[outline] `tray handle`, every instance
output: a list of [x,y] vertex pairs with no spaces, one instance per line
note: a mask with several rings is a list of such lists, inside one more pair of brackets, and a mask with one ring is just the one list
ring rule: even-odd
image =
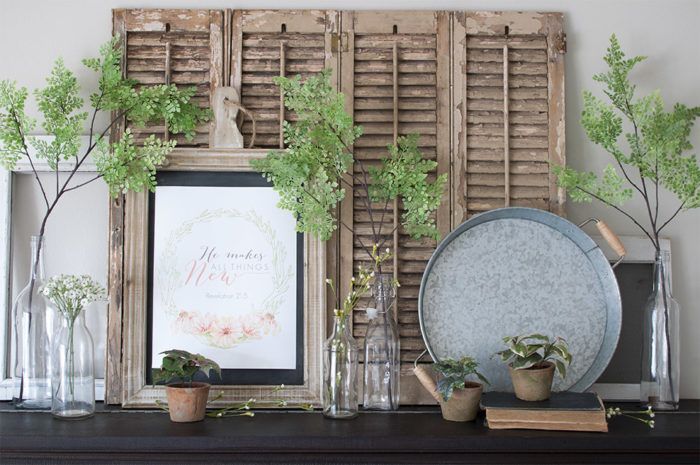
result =
[[620,239],[604,221],[594,218],[590,218],[579,225],[580,228],[591,222],[595,222],[598,231],[612,249],[619,257],[612,266],[613,269],[622,262],[626,254],[626,250]]

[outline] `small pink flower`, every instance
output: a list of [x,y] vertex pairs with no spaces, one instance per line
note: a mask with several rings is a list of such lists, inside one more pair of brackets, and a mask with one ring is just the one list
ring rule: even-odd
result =
[[229,317],[225,317],[218,320],[214,325],[214,329],[211,333],[217,346],[222,347],[230,347],[234,345],[240,337],[240,325],[236,321]]
[[269,333],[277,328],[277,323],[274,314],[268,312],[264,314],[259,317],[259,322],[265,334],[269,334]]
[[194,319],[194,315],[182,309],[178,314],[177,318],[175,322],[175,326],[182,330],[183,332],[187,333],[191,332],[195,321]]
[[197,335],[206,335],[210,333],[214,328],[214,318],[209,313],[203,317],[198,318],[193,325],[192,332]]

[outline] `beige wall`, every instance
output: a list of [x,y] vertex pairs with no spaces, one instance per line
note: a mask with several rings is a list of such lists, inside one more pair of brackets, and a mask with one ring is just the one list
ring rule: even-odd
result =
[[[700,2],[696,0],[585,0],[557,1],[553,0],[487,1],[434,0],[430,2],[411,0],[387,0],[379,4],[369,0],[309,1],[281,0],[223,1],[170,0],[164,3],[154,0],[2,1],[0,19],[0,77],[12,78],[32,88],[40,86],[54,59],[61,54],[70,68],[78,70],[81,83],[88,89],[94,86],[94,76],[86,72],[80,63],[81,58],[94,55],[99,45],[108,39],[110,32],[110,9],[114,7],[144,7],[289,8],[388,9],[509,10],[564,11],[568,45],[566,60],[567,99],[567,156],[569,164],[575,168],[599,171],[607,162],[607,157],[588,141],[578,122],[581,109],[581,93],[584,88],[601,92],[590,76],[603,70],[602,58],[610,34],[615,32],[628,53],[650,56],[634,74],[640,93],[660,88],[668,102],[682,101],[688,104],[700,105],[700,42],[697,38],[697,25],[700,20]],[[700,210],[682,215],[665,233],[672,240],[674,288],[676,297],[682,307],[681,396],[700,398]],[[95,188],[74,195],[75,208],[65,210],[65,223],[54,221],[52,233],[61,239],[50,251],[49,261],[62,262],[69,257],[76,271],[82,269],[106,276],[106,192]],[[568,204],[568,216],[576,222],[592,216],[604,219],[620,234],[639,234],[631,224],[618,214],[597,204],[574,205]],[[28,215],[37,203],[21,184],[15,206],[21,205],[21,215]],[[91,238],[84,242],[63,241],[69,224],[74,224],[81,237]],[[644,210],[641,202],[630,202],[627,208],[636,216],[643,216]],[[675,207],[673,198],[662,195],[666,212]],[[691,136],[695,146],[700,146],[700,131],[696,128]],[[78,208],[78,199],[86,201],[83,209]],[[91,226],[83,225],[86,220],[92,221]],[[59,245],[65,248],[59,256]]]

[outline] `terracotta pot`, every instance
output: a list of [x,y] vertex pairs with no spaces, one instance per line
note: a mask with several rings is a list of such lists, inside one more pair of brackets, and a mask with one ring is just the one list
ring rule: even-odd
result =
[[466,382],[464,389],[455,389],[449,400],[445,402],[441,397],[439,401],[443,418],[449,421],[462,422],[473,421],[476,417],[479,411],[480,398],[484,387],[479,383],[473,382]]
[[168,407],[171,421],[176,422],[194,422],[201,421],[205,418],[206,410],[206,405],[210,388],[210,384],[199,382],[185,383],[170,384],[166,386],[166,391],[168,402]]
[[509,366],[510,373],[516,397],[522,400],[529,401],[540,401],[548,399],[550,397],[554,373],[554,364],[550,362],[546,362],[536,367],[525,369],[515,369]]

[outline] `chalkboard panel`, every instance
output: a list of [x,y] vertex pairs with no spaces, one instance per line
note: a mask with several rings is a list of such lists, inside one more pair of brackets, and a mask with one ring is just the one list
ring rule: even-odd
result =
[[653,263],[622,263],[615,270],[621,294],[623,316],[621,333],[617,348],[609,365],[597,382],[602,383],[639,384],[641,375],[641,353],[643,314],[647,299],[651,292],[653,275]]

